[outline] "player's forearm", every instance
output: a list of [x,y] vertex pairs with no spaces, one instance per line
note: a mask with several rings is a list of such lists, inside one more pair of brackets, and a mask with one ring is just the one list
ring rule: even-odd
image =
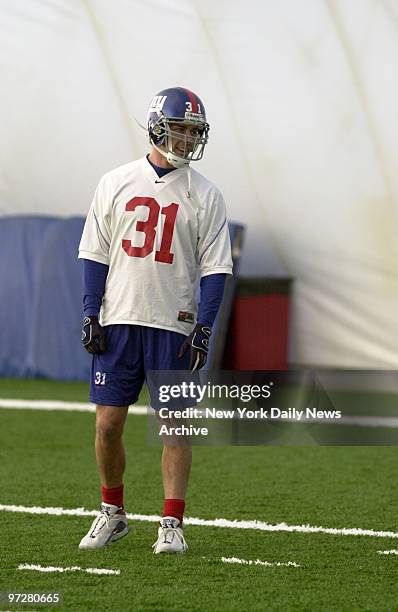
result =
[[86,259],[83,259],[83,268],[82,289],[83,307],[85,316],[98,316],[105,290],[105,287],[109,266],[101,263]]
[[213,326],[216,317],[223,298],[224,288],[227,274],[222,273],[214,274],[203,277],[200,282],[201,296],[198,315],[198,323],[204,325]]

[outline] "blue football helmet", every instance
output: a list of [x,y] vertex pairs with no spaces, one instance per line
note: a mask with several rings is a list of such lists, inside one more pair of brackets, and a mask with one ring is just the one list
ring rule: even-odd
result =
[[206,120],[205,110],[202,102],[198,96],[189,90],[181,87],[175,87],[161,90],[153,99],[148,110],[147,123],[150,142],[167,160],[174,167],[188,166],[191,161],[196,161],[202,158],[205,146],[208,141],[209,125]]

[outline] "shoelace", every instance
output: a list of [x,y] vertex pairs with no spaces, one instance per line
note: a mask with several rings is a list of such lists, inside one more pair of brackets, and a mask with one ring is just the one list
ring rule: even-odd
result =
[[107,510],[101,509],[100,514],[97,518],[97,519],[94,525],[90,534],[91,537],[95,537],[100,530],[105,526],[108,526],[110,518],[109,512],[105,511]]
[[[163,528],[162,535],[164,544],[165,543],[169,543],[170,545],[173,541],[174,537],[177,533],[178,536],[178,533],[175,528],[169,527],[165,528]],[[171,536],[170,539],[167,539],[169,535]]]
[[[162,532],[159,536],[157,541],[153,545],[155,548],[161,537],[163,543],[171,544],[175,536],[185,547],[185,542],[183,534],[180,534],[176,527],[167,527],[160,525],[162,528]],[[169,538],[168,540],[168,536],[172,536]]]

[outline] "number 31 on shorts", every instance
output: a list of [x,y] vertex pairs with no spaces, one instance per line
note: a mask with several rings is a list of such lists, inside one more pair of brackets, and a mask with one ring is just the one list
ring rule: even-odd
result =
[[97,371],[95,374],[95,384],[98,385],[105,385],[106,377],[106,373],[104,372]]

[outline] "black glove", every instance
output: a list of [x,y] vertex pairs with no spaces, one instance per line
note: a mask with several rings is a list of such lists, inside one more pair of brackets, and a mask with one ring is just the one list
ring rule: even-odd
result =
[[180,349],[178,357],[181,358],[189,348],[191,352],[189,368],[192,371],[201,369],[206,364],[209,345],[209,341],[211,334],[211,328],[205,325],[197,324],[196,325],[193,331],[185,340]]
[[106,333],[103,327],[99,324],[97,316],[86,316],[83,321],[83,327],[81,336],[81,340],[85,349],[92,354],[100,354],[106,352]]

